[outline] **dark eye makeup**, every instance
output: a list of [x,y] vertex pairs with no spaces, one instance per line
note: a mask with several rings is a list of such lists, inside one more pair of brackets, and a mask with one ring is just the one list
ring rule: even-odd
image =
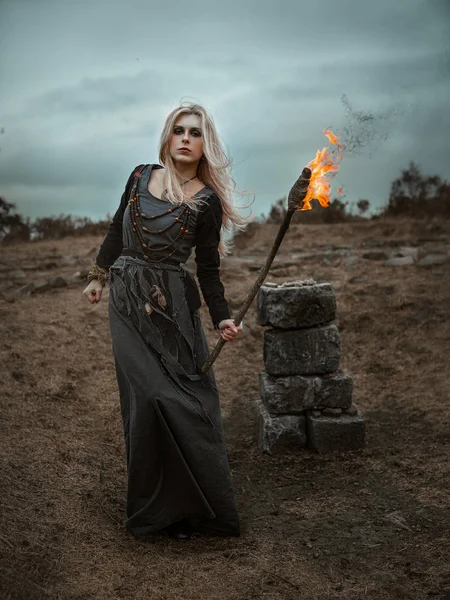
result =
[[[184,128],[180,126],[178,126],[174,128],[174,132],[175,134],[179,134],[184,133]],[[191,131],[192,135],[196,136],[197,137],[201,136],[201,131],[198,129],[193,128]]]

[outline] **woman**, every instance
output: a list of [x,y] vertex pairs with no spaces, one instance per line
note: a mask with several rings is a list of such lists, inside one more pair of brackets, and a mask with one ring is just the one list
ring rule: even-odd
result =
[[223,435],[218,393],[213,370],[203,375],[201,368],[210,353],[200,319],[201,300],[194,277],[181,266],[189,257],[194,246],[198,280],[214,326],[225,341],[233,341],[243,328],[232,321],[219,274],[220,259],[229,249],[229,242],[221,238],[221,226],[244,229],[246,220],[237,213],[232,201],[228,161],[221,147],[213,121],[204,108],[196,104],[182,104],[168,115],[161,135],[159,158],[161,164],[139,165],[130,176],[118,209],[88,277],[90,283],[83,292],[91,303],[99,302],[107,277],[110,285],[109,318],[125,439],[128,478],[125,528],[137,538],[144,538],[156,531],[164,530],[176,539],[189,539],[193,531],[239,536],[239,526]]

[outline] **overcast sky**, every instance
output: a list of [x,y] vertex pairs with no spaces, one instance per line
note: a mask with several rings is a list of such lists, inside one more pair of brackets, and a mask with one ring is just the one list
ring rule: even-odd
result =
[[[365,197],[377,208],[387,203],[391,181],[414,159],[425,173],[450,178],[450,0],[278,0],[176,1],[130,0],[0,0],[0,195],[15,203],[19,213],[33,217],[64,213],[99,218],[116,211],[127,177],[136,164],[158,161],[158,139],[166,115],[184,99],[199,102],[211,112],[226,150],[234,160],[233,176],[239,189],[248,188],[257,192],[252,212],[257,217],[288,191],[304,167],[327,142],[322,132],[326,126],[339,133],[349,129],[359,139],[370,139],[370,144],[359,151],[344,153],[339,174],[333,179],[333,192],[342,185],[349,203]],[[363,127],[354,115],[361,111],[375,117]],[[351,118],[342,99],[344,93],[354,112]],[[236,197],[238,205],[247,201]]]

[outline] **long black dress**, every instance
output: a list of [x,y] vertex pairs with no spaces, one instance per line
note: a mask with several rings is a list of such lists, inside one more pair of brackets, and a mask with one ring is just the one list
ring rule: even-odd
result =
[[[110,271],[109,318],[125,439],[128,478],[125,528],[136,537],[142,538],[175,522],[186,519],[198,531],[222,535],[239,535],[239,526],[223,434],[218,393],[213,369],[202,375],[201,368],[210,353],[199,315],[200,298],[194,278],[183,266],[195,245],[198,280],[214,325],[230,316],[219,275],[218,245],[222,214],[220,198],[208,187],[198,192],[208,200],[198,213],[191,213],[190,233],[169,260],[150,265],[137,254],[141,249],[131,223],[129,203],[131,174],[120,204],[95,262]],[[180,230],[174,218],[182,207],[175,207],[172,213],[144,222],[152,232],[174,224],[162,233],[146,233],[146,242],[152,252],[168,244]],[[161,165],[146,165],[138,186],[141,211],[148,216],[166,213],[169,202],[155,197],[147,190],[151,171]],[[162,304],[152,293],[156,285],[166,301]]]

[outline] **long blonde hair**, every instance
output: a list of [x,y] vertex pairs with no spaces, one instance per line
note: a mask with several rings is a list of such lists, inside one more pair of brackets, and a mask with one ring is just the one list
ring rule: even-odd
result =
[[[193,114],[200,117],[203,137],[203,156],[198,165],[197,177],[208,187],[216,193],[221,202],[223,212],[222,221],[222,226],[232,234],[245,230],[251,218],[240,215],[233,201],[233,194],[248,195],[245,191],[241,192],[236,189],[236,185],[230,174],[232,162],[223,149],[213,120],[204,107],[198,104],[188,102],[184,102],[170,112],[165,121],[161,134],[160,140],[159,161],[165,167],[166,193],[167,199],[174,204],[186,203],[195,210],[199,209],[201,204],[206,202],[206,194],[197,194],[191,198],[186,198],[175,174],[177,172],[169,148],[170,140],[176,120],[183,114]],[[220,244],[218,248],[220,256],[223,257],[230,253],[233,246],[233,239],[224,239],[221,228]],[[238,208],[246,208],[253,203],[254,199],[248,206]]]

